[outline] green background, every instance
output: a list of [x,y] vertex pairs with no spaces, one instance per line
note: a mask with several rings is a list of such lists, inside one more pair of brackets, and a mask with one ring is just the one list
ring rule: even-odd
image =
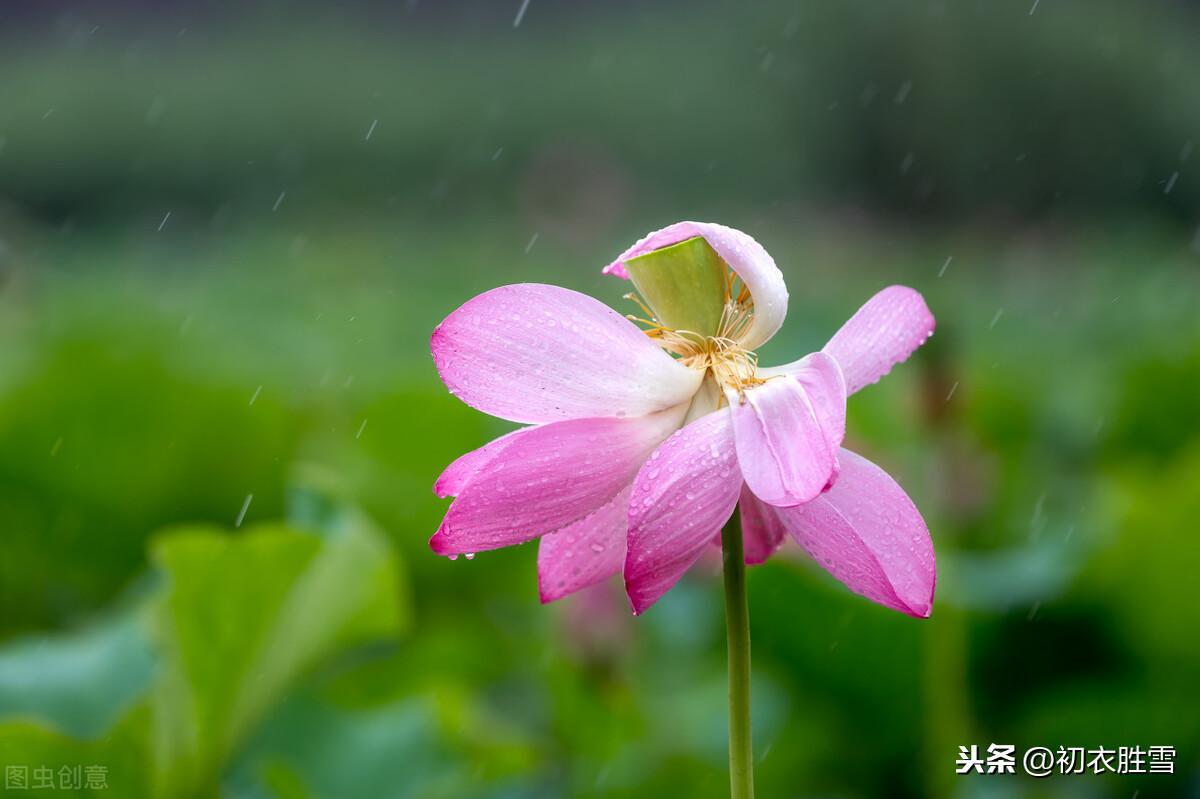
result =
[[[248,4],[56,3],[0,7],[0,766],[104,765],[108,791],[9,789],[13,796],[412,798],[721,796],[727,793],[723,627],[717,574],[698,568],[645,616],[634,620],[616,583],[546,607],[538,605],[533,545],[448,562],[426,548],[446,505],[430,487],[452,458],[511,428],[461,405],[440,386],[427,347],[432,328],[463,301],[498,284],[537,280],[583,290],[625,311],[624,286],[599,269],[643,233],[680,219],[718,220],[750,232],[776,257],[792,293],[787,324],[761,353],[766,365],[815,351],[860,304],[882,286],[904,282],[925,294],[939,331],[912,360],[850,400],[848,444],[889,469],[925,513],[939,557],[939,586],[932,619],[918,622],[855,597],[792,550],[749,572],[758,784],[761,797],[1200,797],[1200,151],[1200,7],[1187,2],[1002,2],[530,3],[516,25],[520,3]],[[1174,775],[954,776],[959,745],[1177,747]]]

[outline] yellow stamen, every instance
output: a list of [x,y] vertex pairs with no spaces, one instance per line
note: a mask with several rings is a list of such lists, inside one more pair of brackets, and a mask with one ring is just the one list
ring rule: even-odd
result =
[[646,326],[646,334],[657,341],[662,348],[676,357],[686,366],[702,371],[710,371],[720,387],[733,389],[743,398],[746,390],[762,384],[766,380],[757,376],[757,355],[739,344],[754,321],[754,305],[752,296],[733,270],[729,269],[726,275],[724,305],[716,335],[708,336],[686,330],[674,330],[661,325],[647,306],[635,292],[627,293],[624,298],[637,304],[646,314],[647,319],[629,315],[629,319]]
[[622,297],[625,299],[631,301],[638,305],[646,315],[648,319],[653,320],[650,324],[657,324],[657,321],[652,310],[647,305],[636,292],[629,292]]

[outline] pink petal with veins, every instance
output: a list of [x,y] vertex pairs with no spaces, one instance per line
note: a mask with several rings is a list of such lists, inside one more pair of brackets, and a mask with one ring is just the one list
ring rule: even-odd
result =
[[625,586],[635,614],[642,613],[668,591],[701,555],[732,514],[741,490],[742,478],[738,468],[731,421],[727,413],[715,412],[692,422],[663,443],[638,472],[630,499],[628,547],[624,568]]
[[570,527],[614,500],[630,484],[644,460],[681,424],[685,408],[679,407],[651,415],[627,419],[601,418],[563,421],[532,428],[513,436],[505,447],[479,472],[467,481],[429,544],[436,554],[454,555],[484,551],[521,543]]
[[520,435],[536,428],[529,427],[513,431],[490,442],[482,447],[466,453],[458,458],[445,468],[436,481],[433,489],[436,496],[443,498],[450,496],[456,496],[464,489],[468,482],[478,474]]
[[625,560],[630,485],[611,501],[590,515],[562,530],[542,537],[539,542],[538,561],[539,594],[543,603],[554,601],[620,573]]
[[929,531],[917,508],[899,485],[882,469],[861,456],[843,449],[840,456],[841,470],[837,483],[828,491],[807,504],[791,508],[776,508],[775,512],[793,538],[824,568],[851,590],[885,606],[915,617],[927,617],[931,612],[936,576],[936,565]]
[[447,317],[432,333],[431,348],[438,373],[451,392],[473,407],[497,417],[524,423],[539,423],[592,417],[634,417],[668,408],[690,399],[699,387],[702,373],[679,364],[629,320],[587,295],[554,286],[538,284],[517,284],[494,289],[470,300]]
[[746,391],[743,398],[731,390],[727,391],[740,466],[748,486],[759,499],[774,506],[794,506],[810,501],[827,488],[836,476],[838,449],[845,432],[845,388],[837,363],[827,355],[814,353],[799,363],[792,376],[779,376]]
[[876,382],[889,372],[894,365],[904,361],[931,336],[935,328],[935,320],[921,295],[913,289],[902,286],[891,286],[877,293],[854,314],[821,350],[834,357],[842,368],[849,394]]
[[758,565],[765,562],[782,544],[787,534],[787,530],[772,506],[768,505],[757,498],[747,485],[743,485],[738,507],[743,533],[745,562],[750,565]]

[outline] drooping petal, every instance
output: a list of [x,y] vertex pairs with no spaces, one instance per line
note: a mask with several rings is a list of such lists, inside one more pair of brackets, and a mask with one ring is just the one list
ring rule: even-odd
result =
[[835,455],[835,467],[837,452],[845,436],[847,393],[845,381],[840,366],[835,359],[824,353],[813,353],[798,361],[790,376],[799,382],[804,389],[809,402],[820,426]]
[[629,499],[632,483],[611,501],[590,515],[558,532],[544,536],[539,540],[538,563],[538,578],[540,598],[543,603],[554,601],[621,572],[625,560]]
[[852,394],[862,388],[876,382],[890,371],[894,365],[904,361],[933,334],[935,320],[921,295],[913,289],[898,285],[883,289],[866,302],[839,330],[822,350],[836,359],[844,375],[848,393]]
[[563,288],[540,284],[518,284],[497,288],[473,298],[446,318],[432,333],[431,348],[438,372],[450,391],[468,404],[491,415],[518,422],[539,423],[581,418],[638,416],[668,408],[688,400],[698,387],[703,374],[678,363],[626,318],[589,296]]
[[926,617],[930,614],[936,578],[935,558],[928,528],[911,499],[885,471],[861,456],[844,449],[841,453],[841,470],[838,480],[830,490],[803,506],[774,509],[790,534],[817,562],[851,590],[885,606],[916,617]]
[[745,392],[744,397],[731,390],[727,394],[732,415],[739,462],[747,483],[756,496],[771,505],[792,506],[808,502],[823,491],[836,476],[838,448],[845,432],[845,389],[838,366],[830,357],[815,353],[790,376],[779,376]]
[[753,323],[740,343],[748,349],[755,349],[770,339],[780,328],[786,315],[788,295],[783,276],[772,258],[758,242],[744,232],[718,224],[685,221],[674,224],[649,234],[624,252],[604,269],[604,273],[628,279],[624,261],[701,235],[738,276],[749,291],[754,302],[755,312]]
[[785,539],[787,531],[774,508],[758,499],[747,485],[743,485],[738,505],[743,533],[745,560],[747,564],[756,565],[763,563],[778,549]]
[[700,556],[731,515],[739,497],[742,479],[738,469],[731,422],[727,414],[717,412],[698,419],[676,433],[658,448],[637,474],[630,500],[628,546],[624,569],[625,585],[635,614],[640,614],[660,598]]
[[643,417],[570,420],[532,428],[512,437],[511,442],[468,482],[451,505],[430,546],[436,554],[453,555],[485,551],[524,542],[565,529],[608,504],[631,483],[640,465],[680,424],[687,407],[681,406]]
[[468,482],[478,474],[510,444],[516,437],[535,428],[523,428],[504,435],[477,449],[465,453],[445,468],[434,484],[434,494],[441,498],[458,495],[464,489]]

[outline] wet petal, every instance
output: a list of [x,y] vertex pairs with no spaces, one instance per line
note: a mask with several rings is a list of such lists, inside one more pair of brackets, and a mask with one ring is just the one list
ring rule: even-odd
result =
[[773,507],[759,500],[747,486],[743,485],[738,505],[743,532],[745,560],[747,564],[756,565],[763,563],[780,547],[788,532]]
[[689,399],[699,386],[702,374],[679,364],[652,341],[634,324],[592,297],[562,288],[543,284],[521,284],[500,287],[473,298],[449,316],[433,331],[431,348],[438,372],[450,391],[471,406],[497,417],[519,422],[536,423],[591,417],[634,417],[671,407]]
[[812,500],[836,477],[838,448],[845,432],[845,389],[838,366],[830,357],[817,353],[810,356],[788,376],[775,377],[739,396],[733,390],[727,393],[733,420],[739,462],[747,483],[755,495],[768,504],[779,506],[793,506]]
[[753,322],[741,343],[748,349],[755,349],[770,339],[780,328],[786,315],[788,295],[783,276],[772,258],[760,244],[744,232],[718,224],[685,221],[674,224],[649,234],[624,252],[612,263],[603,272],[627,279],[624,261],[701,235],[738,276],[748,289],[754,301],[755,313]]
[[554,601],[621,572],[625,559],[630,485],[613,500],[585,518],[558,532],[542,537],[539,542],[538,561],[539,594],[543,603]]
[[846,385],[840,366],[834,358],[823,353],[812,353],[796,363],[790,376],[799,382],[804,389],[810,404],[825,437],[836,455],[845,435],[847,395]]
[[455,460],[445,469],[435,482],[434,493],[439,497],[457,496],[474,477],[479,473],[513,441],[516,436],[525,433],[535,428],[522,428],[495,439],[484,446],[466,453]]
[[817,562],[851,590],[885,606],[916,617],[926,617],[930,614],[936,578],[934,553],[928,529],[915,505],[895,481],[882,469],[861,456],[844,449],[840,452],[841,470],[838,480],[830,490],[805,505],[791,508],[777,508],[776,512],[790,534]]
[[609,503],[630,484],[642,463],[680,424],[687,407],[681,406],[653,415],[628,419],[602,418],[564,421],[531,428],[515,436],[482,470],[469,480],[451,506],[430,545],[435,553],[445,555],[472,553],[521,543],[568,528]]
[[700,556],[731,515],[739,497],[742,479],[738,469],[731,421],[726,413],[713,413],[694,422],[676,433],[658,448],[638,473],[630,500],[628,548],[624,570],[626,589],[635,613],[640,614],[660,598]]
[[902,286],[892,286],[882,290],[869,300],[847,321],[822,350],[835,358],[841,367],[849,394],[876,382],[889,372],[894,365],[904,361],[933,334],[936,322],[921,295],[913,289]]

